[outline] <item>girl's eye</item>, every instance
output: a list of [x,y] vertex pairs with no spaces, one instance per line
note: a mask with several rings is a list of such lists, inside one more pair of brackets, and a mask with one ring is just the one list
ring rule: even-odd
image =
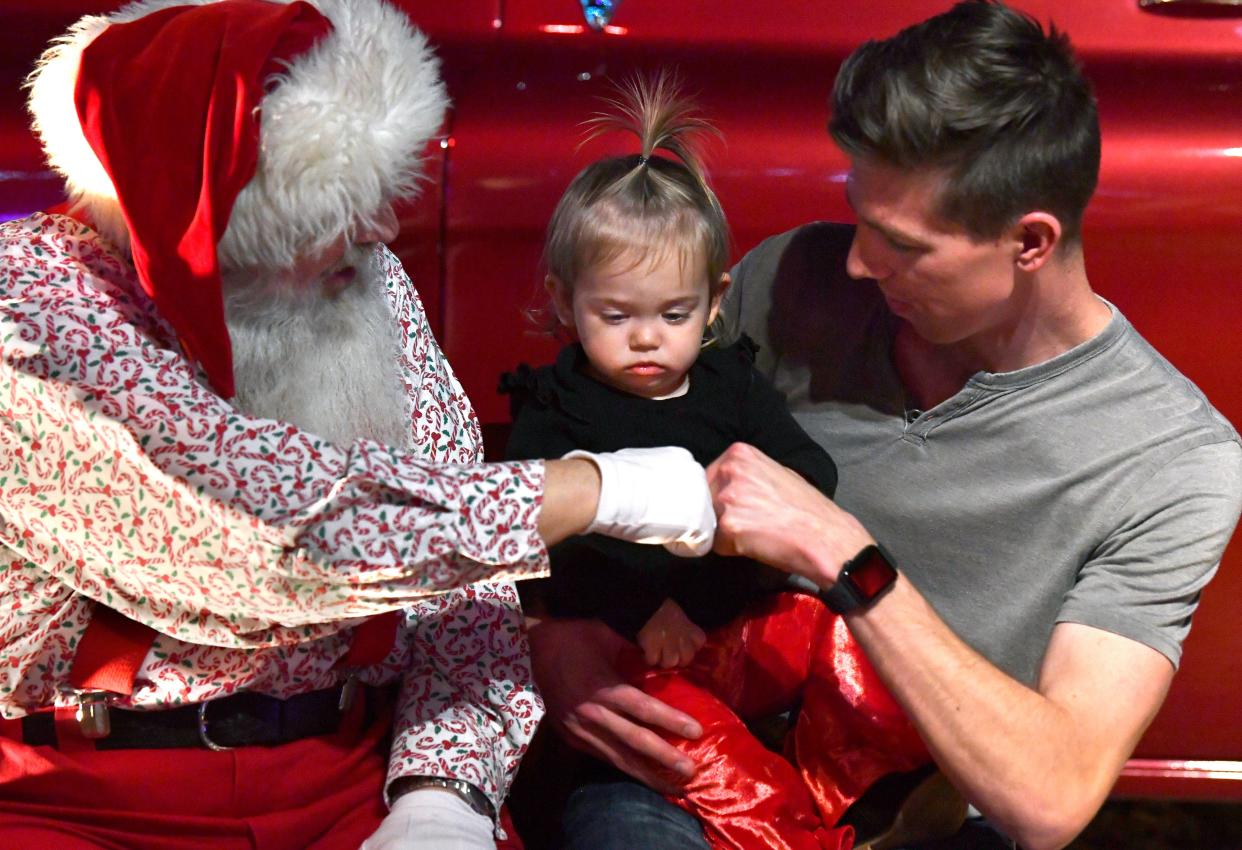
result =
[[679,312],[667,312],[662,315],[665,321],[675,324],[683,322],[689,317],[689,313]]
[[606,323],[613,324],[617,324],[625,320],[626,316],[625,314],[615,313],[602,313],[602,318]]

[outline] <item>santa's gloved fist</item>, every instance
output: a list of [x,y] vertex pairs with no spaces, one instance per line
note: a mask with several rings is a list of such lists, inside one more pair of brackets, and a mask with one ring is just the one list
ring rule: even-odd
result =
[[378,829],[363,844],[360,850],[495,850],[492,820],[477,812],[461,798],[452,793],[433,789],[421,789],[408,792],[396,799]]
[[678,447],[624,449],[608,453],[570,452],[564,459],[583,458],[595,464],[601,476],[599,503],[595,517],[586,531],[639,543],[659,543],[675,554],[685,557],[701,556],[711,550],[717,524],[704,469],[686,449]]

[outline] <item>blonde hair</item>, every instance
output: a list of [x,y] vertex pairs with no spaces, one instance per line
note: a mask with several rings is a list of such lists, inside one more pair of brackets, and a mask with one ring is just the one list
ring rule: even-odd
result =
[[[730,243],[726,219],[716,196],[707,183],[697,144],[701,136],[718,132],[697,114],[697,105],[682,93],[678,79],[666,71],[649,78],[637,76],[617,85],[617,95],[607,100],[610,109],[591,118],[588,140],[615,130],[633,133],[640,141],[640,153],[601,159],[586,167],[573,180],[557,204],[547,229],[543,258],[546,271],[570,289],[583,271],[632,253],[636,264],[661,258],[668,249],[679,249],[684,264],[688,245],[704,254],[709,292],[714,294],[729,261]],[[555,328],[555,315],[539,315],[535,317]]]

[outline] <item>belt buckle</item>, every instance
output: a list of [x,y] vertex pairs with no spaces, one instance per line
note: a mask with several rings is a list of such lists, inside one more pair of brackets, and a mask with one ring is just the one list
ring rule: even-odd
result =
[[207,708],[211,701],[210,700],[199,703],[198,708],[198,732],[200,740],[205,747],[211,751],[222,752],[234,749],[234,747],[227,746],[219,744],[211,739],[208,732],[209,722],[207,716]]
[[108,706],[110,695],[107,691],[80,691],[76,693],[77,705],[75,716],[80,734],[89,741],[108,737],[111,733],[110,716]]
[[349,711],[352,707],[356,698],[359,686],[359,681],[357,675],[353,672],[349,672],[341,686],[337,705],[338,711],[343,713]]

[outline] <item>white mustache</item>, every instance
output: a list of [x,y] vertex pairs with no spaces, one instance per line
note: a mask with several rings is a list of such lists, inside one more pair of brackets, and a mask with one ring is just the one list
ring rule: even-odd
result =
[[[321,284],[296,285],[258,275],[230,282],[225,291],[226,320],[232,340],[236,394],[233,404],[251,415],[288,422],[342,445],[364,437],[404,448],[411,442],[411,420],[400,372],[397,326],[370,248],[350,253],[320,276]],[[325,297],[321,280],[351,266],[359,272],[353,282],[332,297]]]

